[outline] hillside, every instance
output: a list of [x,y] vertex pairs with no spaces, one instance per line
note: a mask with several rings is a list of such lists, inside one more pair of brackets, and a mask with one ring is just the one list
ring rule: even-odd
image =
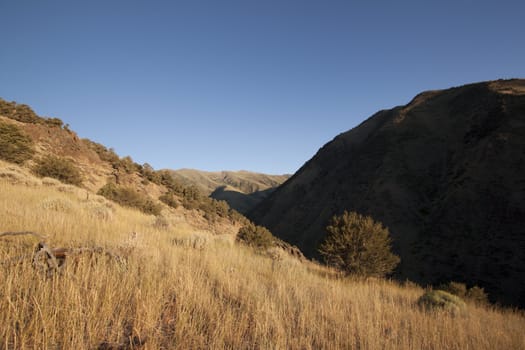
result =
[[382,222],[391,230],[395,249],[402,259],[396,277],[426,284],[452,280],[483,286],[495,301],[525,307],[525,230],[523,224],[525,213],[525,80],[508,80],[473,84],[441,91],[429,91],[418,95],[407,105],[379,112],[355,128],[338,136],[324,146],[290,179],[260,204],[249,216],[257,223],[266,226],[279,237],[299,247],[307,256],[316,257],[317,248],[325,234],[324,229],[330,217],[346,209],[369,215]]
[[277,187],[286,181],[291,176],[287,175],[270,175],[245,171],[232,171],[210,172],[191,169],[180,169],[171,172],[174,178],[187,186],[195,186],[202,192],[217,200],[224,200],[234,209],[242,213],[246,213],[255,207],[258,203],[269,195]]
[[[230,234],[215,235],[201,231],[174,216],[160,224],[155,217],[113,203],[98,195],[87,196],[84,189],[33,176],[23,168],[0,161],[0,277],[0,341],[4,349],[327,349],[519,349],[525,347],[525,319],[521,313],[469,304],[461,314],[440,310],[429,311],[418,306],[418,299],[425,290],[412,284],[401,285],[385,280],[354,280],[334,278],[333,272],[311,263],[301,262],[284,254],[262,254],[234,243]],[[70,251],[56,272],[41,270],[44,262],[31,259],[39,241],[58,251]],[[5,231],[18,232],[32,230],[41,235],[3,235]]]
[[[135,163],[130,156],[120,157],[112,149],[88,139],[82,139],[61,120],[57,118],[49,118],[38,116],[29,106],[0,99],[0,149],[0,159],[8,159],[14,155],[13,159],[21,167],[34,174],[35,167],[45,160],[52,163],[41,176],[53,177],[57,175],[54,168],[73,170],[77,173],[78,186],[83,189],[87,197],[91,194],[100,193],[113,200],[155,215],[162,220],[171,216],[197,229],[208,232],[236,234],[238,230],[247,220],[229,207],[225,202],[211,199],[195,188],[190,188],[175,180],[165,171],[156,171],[146,164],[142,165]],[[12,145],[26,142],[29,148],[27,159],[16,159],[16,153],[21,151]],[[5,176],[18,176],[8,171]]]

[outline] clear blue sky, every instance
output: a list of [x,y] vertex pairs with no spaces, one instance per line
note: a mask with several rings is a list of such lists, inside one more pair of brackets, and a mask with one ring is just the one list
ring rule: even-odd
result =
[[204,170],[243,169],[272,173],[293,173],[324,144],[340,133],[353,127],[377,111],[406,103],[416,94],[424,90],[444,88],[478,81],[525,76],[525,1],[492,0],[420,1],[240,0],[187,1],[75,0],[0,0],[0,97],[28,104],[40,115],[59,117],[80,135],[114,148],[120,156],[130,155],[138,163],[148,162],[156,168],[195,168]]

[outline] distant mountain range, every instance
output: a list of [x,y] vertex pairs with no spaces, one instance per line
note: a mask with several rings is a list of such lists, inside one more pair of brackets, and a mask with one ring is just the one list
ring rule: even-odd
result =
[[179,169],[181,170],[170,171],[174,178],[186,186],[195,186],[202,192],[217,200],[223,200],[227,202],[229,206],[241,213],[246,213],[255,207],[261,200],[265,198],[290,177],[290,175],[270,175],[246,171],[230,171],[210,172],[191,169]]
[[401,279],[407,278],[423,284],[456,281],[484,287],[492,298],[506,304],[525,306],[525,178],[525,80],[514,79],[479,83],[438,91],[430,91],[419,94],[407,105],[379,112],[355,128],[340,135],[324,146],[289,180],[260,203],[248,216],[257,223],[266,226],[279,237],[297,246],[309,257],[317,257],[317,249],[325,234],[325,228],[330,217],[346,209],[369,215],[388,226],[394,239],[394,248],[402,260],[396,276]]

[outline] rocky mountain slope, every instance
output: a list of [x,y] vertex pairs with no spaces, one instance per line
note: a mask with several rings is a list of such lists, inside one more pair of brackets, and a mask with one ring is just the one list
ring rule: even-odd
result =
[[249,216],[257,223],[266,226],[279,237],[301,248],[307,256],[315,257],[318,246],[325,234],[324,229],[330,217],[346,209],[369,215],[388,226],[394,239],[394,247],[402,261],[396,276],[427,284],[452,280],[483,286],[493,299],[507,304],[525,306],[525,167],[525,81],[516,79],[473,84],[441,91],[430,91],[419,94],[407,105],[379,112],[355,128],[338,136],[328,143],[289,180],[260,204]]
[[286,181],[291,175],[271,175],[245,171],[230,171],[210,172],[191,169],[180,169],[171,172],[174,178],[187,186],[195,186],[202,192],[217,200],[224,200],[233,208],[242,213],[246,213],[255,207],[258,203],[269,195],[277,187]]

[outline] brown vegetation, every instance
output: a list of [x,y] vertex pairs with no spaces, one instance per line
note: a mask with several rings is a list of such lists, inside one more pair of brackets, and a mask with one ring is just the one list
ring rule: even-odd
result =
[[[57,186],[30,187],[0,180],[0,220],[4,231],[17,232],[31,228],[41,233],[50,247],[101,247],[107,251],[126,252],[126,264],[121,264],[101,254],[85,254],[74,264],[65,264],[61,273],[49,276],[36,274],[30,259],[18,264],[0,264],[0,335],[1,347],[8,349],[51,348],[76,349],[116,348],[171,349],[213,348],[258,349],[274,348],[281,349],[356,348],[367,349],[516,349],[525,347],[525,318],[518,312],[468,305],[465,314],[458,315],[439,309],[426,310],[417,304],[424,290],[416,286],[404,286],[384,280],[360,280],[342,279],[320,266],[284,256],[277,260],[208,234],[199,232],[182,222],[160,230],[152,224],[151,216],[115,205],[112,219],[101,219],[91,211],[105,203],[103,198],[93,195],[88,198],[81,192],[60,192]],[[30,235],[0,237],[0,261],[34,253],[34,247],[42,238]],[[40,205],[48,197],[68,205],[49,207]],[[206,244],[179,244],[199,241]]]

